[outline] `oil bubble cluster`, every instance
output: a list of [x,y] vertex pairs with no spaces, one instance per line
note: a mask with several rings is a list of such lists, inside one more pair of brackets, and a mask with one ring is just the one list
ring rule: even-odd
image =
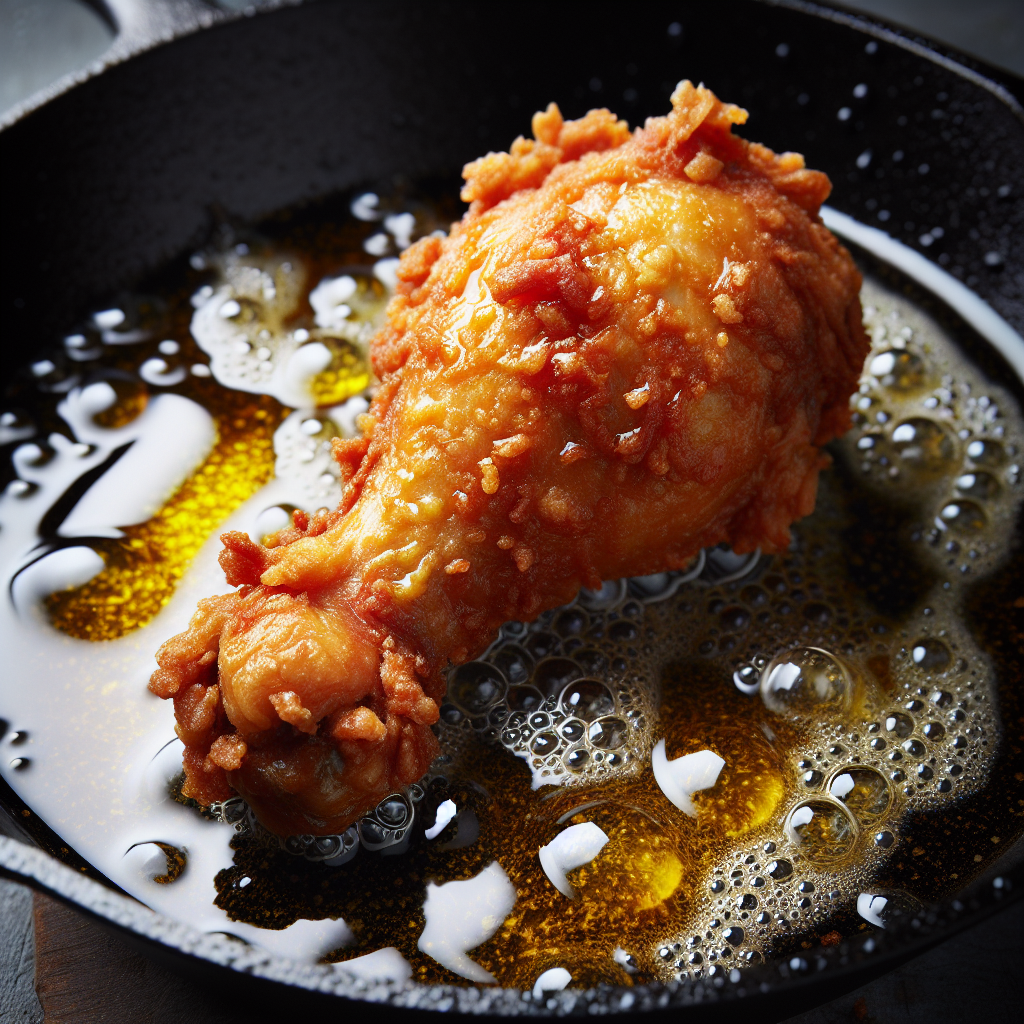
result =
[[292,855],[333,867],[339,867],[351,861],[361,849],[373,853],[386,851],[390,854],[403,853],[408,846],[413,828],[419,818],[419,806],[425,795],[424,786],[415,784],[402,791],[390,794],[378,803],[376,807],[339,835],[298,835],[279,837],[263,827],[242,797],[234,797],[210,806],[211,815],[232,826],[236,833],[271,849],[280,849]]
[[707,575],[728,558],[731,571],[749,569],[757,560],[716,551],[710,556],[702,551],[689,570],[608,582],[598,591],[582,590],[573,603],[542,615],[533,624],[505,623],[498,639],[481,659],[457,667],[449,675],[447,701],[440,711],[446,730],[442,744],[457,744],[460,731],[500,745],[529,764],[535,790],[546,785],[587,786],[611,777],[628,777],[648,768],[657,712],[657,665],[662,652],[654,648],[652,627],[646,621],[645,606],[670,599],[685,583]]
[[[255,244],[240,243],[195,254],[193,264],[212,274],[212,280],[194,293],[191,332],[201,349],[210,356],[212,374],[224,387],[270,395],[292,408],[332,407],[365,390],[371,379],[368,357],[368,341],[383,322],[383,312],[391,293],[390,266],[364,268],[321,280],[313,286],[301,257],[263,250]],[[302,312],[307,303],[314,313],[312,319]]]
[[1018,500],[1020,473],[1020,440],[1013,428],[1013,401],[1008,394],[970,369],[932,320],[906,302],[896,302],[880,288],[867,282],[864,293],[866,323],[873,345],[853,406],[854,431],[844,442],[868,483],[915,496],[916,516],[907,526],[907,540],[921,547],[937,565],[966,575],[987,570],[1004,555],[1000,541]]
[[[823,476],[816,514],[795,526],[791,550],[771,558],[713,549],[701,553],[688,572],[612,581],[529,624],[510,622],[482,657],[452,669],[437,731],[443,752],[423,787],[459,779],[481,745],[525,761],[538,802],[563,789],[579,789],[585,806],[601,805],[603,830],[613,836],[616,806],[631,823],[639,849],[654,837],[687,855],[656,898],[683,884],[691,894],[671,920],[636,929],[628,954],[650,974],[664,979],[711,976],[771,957],[795,936],[817,932],[864,904],[884,925],[883,898],[893,907],[910,906],[913,897],[885,895],[875,881],[900,848],[908,814],[941,808],[985,784],[998,734],[992,667],[960,619],[963,588],[997,564],[1007,548],[1019,499],[1015,466],[1022,430],[1014,405],[958,356],[952,343],[901,300],[868,283],[868,321],[877,347],[854,402],[859,415],[875,413],[840,443],[839,459],[855,471],[856,484],[913,510],[916,521],[894,540],[907,564],[926,565],[931,579],[902,612],[881,614],[863,579],[850,583],[846,537],[855,536],[854,516],[833,475]],[[661,718],[664,672],[670,663],[720,680],[720,700],[752,709],[779,769],[781,795],[768,816],[710,843],[695,840],[693,820],[659,811],[660,824],[625,809],[634,785],[637,801],[648,791],[651,751],[669,724]],[[431,816],[411,794],[396,794],[341,837],[290,837],[286,850],[333,865],[346,864],[358,850],[400,852],[408,841],[408,821]],[[930,542],[921,523],[945,536],[962,527],[949,507],[954,497],[974,518],[968,500],[984,510],[967,573],[952,556],[962,554]],[[521,856],[515,841],[482,814],[446,850],[488,843],[502,856]],[[989,403],[951,402],[948,415],[935,413],[933,382],[953,378],[960,396],[986,391]],[[700,748],[717,749],[727,738],[711,707],[695,720]],[[697,822],[718,829],[715,816],[713,789],[698,807]],[[325,432],[343,426],[318,413],[316,421]]]
[[[788,765],[787,794],[776,815],[755,838],[709,866],[686,929],[655,941],[667,977],[697,977],[768,958],[788,936],[823,928],[838,915],[855,913],[876,927],[921,905],[907,893],[878,889],[874,880],[901,844],[902,826],[910,812],[936,810],[979,789],[987,781],[999,731],[993,668],[962,621],[963,588],[1005,559],[1021,502],[1018,459],[1024,430],[1013,399],[981,376],[940,328],[902,298],[868,279],[864,288],[865,318],[874,345],[854,404],[856,429],[840,442],[840,457],[882,501],[913,510],[897,527],[897,557],[924,567],[927,583],[904,613],[880,615],[863,584],[852,589],[832,531],[856,536],[825,476],[815,515],[796,525],[792,549],[747,579],[706,595],[693,594],[680,607],[691,615],[690,648],[719,667],[734,693],[759,702],[769,714],[764,724]],[[784,728],[796,729],[799,741],[781,744]]]

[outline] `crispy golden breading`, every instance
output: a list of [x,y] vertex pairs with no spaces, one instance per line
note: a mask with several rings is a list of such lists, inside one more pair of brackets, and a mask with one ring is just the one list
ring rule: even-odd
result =
[[674,94],[672,112],[633,132],[604,109],[567,123],[554,105],[533,117],[534,140],[517,139],[509,153],[489,155],[465,168],[467,214],[446,239],[424,238],[404,253],[386,326],[372,343],[374,365],[381,382],[359,439],[334,443],[347,485],[338,510],[304,516],[262,548],[243,535],[227,535],[221,564],[238,593],[202,603],[189,631],[163,645],[152,689],[174,699],[186,755],[187,792],[204,802],[238,791],[278,834],[339,832],[389,792],[422,776],[437,750],[432,730],[444,690],[443,669],[480,654],[506,619],[529,620],[603,580],[684,567],[700,548],[726,540],[738,551],[785,549],[791,523],[813,510],[822,445],[849,426],[848,403],[867,351],[855,264],[817,217],[830,183],[795,154],[777,154],[730,134],[746,113],[685,81]]

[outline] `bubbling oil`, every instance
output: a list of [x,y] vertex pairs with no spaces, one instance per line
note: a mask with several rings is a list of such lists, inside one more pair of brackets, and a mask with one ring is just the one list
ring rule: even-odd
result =
[[[475,878],[494,860],[505,869],[518,894],[510,915],[472,957],[503,984],[529,989],[545,971],[563,967],[577,986],[712,975],[766,959],[832,930],[885,925],[882,914],[918,905],[910,889],[921,876],[906,862],[925,853],[909,823],[967,802],[986,785],[999,741],[995,669],[964,623],[965,590],[1006,558],[1019,508],[1020,415],[1008,394],[984,380],[941,329],[900,296],[869,280],[863,294],[874,347],[854,403],[856,429],[834,446],[835,468],[823,474],[816,512],[794,527],[794,544],[784,556],[739,558],[721,550],[704,553],[689,572],[613,582],[529,623],[508,623],[481,659],[452,670],[439,731],[443,753],[416,798],[418,815],[428,825],[442,802],[451,801],[457,812],[432,841],[402,830],[400,857],[341,856],[351,887],[338,882],[333,908],[357,924],[358,945],[337,960],[394,943],[424,982],[457,980],[414,946],[423,922],[419,892],[427,881]],[[662,738],[671,759],[709,749],[725,761],[713,787],[694,793],[695,819],[673,807],[652,776],[651,751]],[[607,839],[595,857],[566,874],[575,898],[563,896],[543,870],[537,853],[567,827],[596,824]],[[256,921],[263,912],[229,872],[220,885],[222,906]],[[978,508],[969,532],[949,507],[969,495]],[[242,843],[236,873],[254,878],[255,857]]]
[[[908,818],[968,798],[986,783],[999,736],[994,668],[963,623],[964,588],[1006,558],[1019,505],[1020,415],[1008,394],[986,382],[935,323],[879,283],[868,281],[862,294],[873,347],[855,399],[855,429],[835,446],[836,469],[822,476],[816,512],[794,527],[794,543],[787,555],[750,561],[737,579],[717,581],[710,565],[687,582],[668,573],[659,581],[620,581],[527,625],[509,623],[483,659],[452,672],[441,740],[456,764],[470,742],[490,743],[528,762],[535,787],[560,786],[533,803],[561,811],[558,821],[631,820],[627,839],[608,843],[593,862],[569,876],[595,921],[629,921],[621,933],[603,925],[607,945],[624,948],[642,974],[660,978],[700,976],[717,965],[731,968],[772,956],[796,935],[821,933],[871,889],[899,848]],[[665,737],[670,758],[708,748],[726,761],[715,787],[695,794],[696,822],[669,805],[650,775],[650,752]],[[519,985],[528,983],[516,963],[550,931],[551,901],[520,895],[504,964]],[[889,523],[857,523],[864,495],[898,510],[900,561],[880,565],[856,546],[857,533]],[[584,929],[570,940],[565,913],[557,915],[564,939],[557,963],[572,971],[572,941],[593,946]],[[524,792],[516,802],[518,818],[530,803]],[[660,860],[645,847],[669,850]]]
[[[883,912],[914,904],[912,822],[967,803],[987,785],[1000,738],[995,668],[965,624],[968,589],[1007,559],[1020,507],[1021,416],[1010,394],[986,381],[943,329],[900,294],[869,278],[862,293],[872,350],[853,404],[855,428],[833,446],[834,468],[822,474],[816,511],[793,528],[794,543],[785,555],[739,557],[720,549],[701,553],[688,571],[610,582],[529,624],[508,622],[482,658],[452,670],[437,730],[443,753],[421,784],[390,797],[343,836],[269,840],[238,800],[219,810],[237,829],[234,865],[217,876],[218,904],[234,919],[277,929],[301,917],[344,917],[357,940],[328,958],[339,961],[386,946],[396,947],[423,983],[461,980],[419,948],[427,886],[480,877],[496,861],[516,891],[513,910],[471,957],[502,984],[529,989],[544,972],[563,967],[575,986],[703,976],[769,958],[836,928],[879,926]],[[186,284],[162,302],[126,301],[67,339],[68,364],[36,373],[44,404],[80,386],[76,366],[109,377],[117,400],[93,419],[109,430],[131,424],[157,392],[173,391],[203,405],[218,425],[214,449],[153,517],[111,539],[88,539],[107,567],[85,585],[51,594],[44,602],[55,628],[89,640],[122,636],[148,621],[166,601],[201,541],[269,476],[270,461],[305,510],[336,504],[341,489],[329,439],[354,434],[371,386],[365,346],[387,299],[394,264],[386,249],[437,228],[437,214],[388,212],[362,196],[339,229],[333,265],[291,243],[279,248],[231,240],[194,255]],[[654,778],[651,756],[663,740],[667,761],[708,752],[723,762],[713,783],[690,794],[696,816],[681,810]],[[537,853],[568,828],[589,823],[606,838],[596,855],[567,871],[572,899],[554,886]],[[21,440],[31,415],[14,411],[0,424]],[[273,506],[259,520],[270,533],[291,507]],[[443,804],[453,809],[429,839],[424,834]],[[381,258],[369,264],[349,251],[359,248]],[[25,480],[14,480],[11,493],[31,495]]]

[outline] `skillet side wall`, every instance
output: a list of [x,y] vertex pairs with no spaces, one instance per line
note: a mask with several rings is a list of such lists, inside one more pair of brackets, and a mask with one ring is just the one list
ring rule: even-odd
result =
[[[667,109],[669,92],[681,76],[699,80],[751,110],[750,135],[778,148],[800,149],[834,180],[833,206],[876,224],[879,209],[891,211],[882,227],[932,257],[945,253],[947,266],[1024,330],[1024,194],[1018,174],[1024,163],[1024,122],[998,97],[936,64],[881,40],[872,55],[864,49],[872,37],[803,13],[745,0],[708,8],[651,2],[624,19],[579,18],[575,5],[518,4],[514,17],[493,5],[324,2],[232,22],[174,42],[106,71],[0,133],[0,161],[7,183],[0,202],[4,239],[0,277],[0,345],[7,365],[16,367],[54,344],[84,314],[205,237],[212,204],[245,221],[361,183],[446,175],[487,149],[506,148],[515,135],[529,131],[529,115],[555,97],[568,117],[605,104],[633,124]],[[944,238],[925,250],[918,238],[935,225],[944,227]]]

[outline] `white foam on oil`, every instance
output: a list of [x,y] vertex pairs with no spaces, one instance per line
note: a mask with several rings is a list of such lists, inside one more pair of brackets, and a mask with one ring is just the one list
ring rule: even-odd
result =
[[307,412],[298,411],[286,417],[274,434],[275,472],[277,478],[294,480],[295,505],[311,512],[321,507],[335,508],[341,498],[340,470],[331,453],[330,437],[338,434],[345,435],[322,411],[314,418]]
[[314,311],[316,324],[324,329],[339,326],[350,316],[352,311],[347,302],[357,290],[356,280],[347,274],[336,278],[326,278],[310,293],[309,300]]
[[[344,921],[299,921],[283,931],[269,931],[231,920],[216,905],[215,874],[232,864],[231,827],[205,819],[169,798],[169,783],[181,771],[181,746],[173,737],[173,706],[151,695],[146,688],[157,648],[167,637],[184,629],[200,598],[228,590],[216,560],[221,545],[215,537],[204,546],[167,607],[150,624],[118,640],[93,643],[55,632],[35,606],[33,614],[19,614],[14,602],[0,604],[0,640],[9,669],[0,686],[0,715],[29,737],[15,749],[29,764],[19,771],[11,767],[16,752],[0,741],[0,771],[47,824],[104,874],[148,906],[207,931],[226,932],[293,959],[312,961],[351,942],[352,935]],[[134,846],[162,841],[185,851],[189,863],[173,885],[157,885],[147,864],[125,856]],[[289,503],[288,489],[275,481],[223,523],[225,529],[249,530],[266,505]],[[97,565],[87,563],[79,547],[72,565],[47,566],[61,551],[42,559],[39,571],[64,568],[64,580],[53,572],[44,585],[75,583]],[[25,580],[37,594],[43,583]],[[53,728],[63,720],[69,728]]]
[[535,999],[540,999],[548,992],[564,990],[572,980],[572,976],[569,971],[561,967],[556,967],[545,971],[538,978],[533,987],[533,995]]
[[0,415],[0,445],[6,445],[19,440],[25,440],[35,434],[35,427],[27,424],[19,425],[15,413],[7,412]]
[[353,215],[360,220],[372,222],[380,219],[383,214],[379,210],[379,197],[376,193],[366,192],[356,197],[352,202],[350,208]]
[[41,603],[47,595],[69,587],[83,586],[104,569],[105,563],[100,555],[90,547],[72,546],[55,550],[31,563],[14,578],[11,587],[11,596],[18,614],[24,617],[31,616],[43,617]]
[[161,846],[156,843],[141,843],[130,849],[124,856],[125,862],[129,864],[129,869],[146,879],[155,882],[158,878],[167,874],[168,868],[167,856]]
[[453,800],[447,799],[438,806],[434,825],[425,830],[425,836],[428,840],[436,838],[455,817],[457,812],[456,806]]
[[100,438],[106,450],[111,451],[130,441],[132,446],[86,491],[57,532],[64,537],[97,536],[118,537],[122,535],[116,527],[134,525],[149,520],[208,455],[216,440],[216,426],[210,413],[196,402],[175,394],[161,394],[152,399],[140,416],[120,430],[101,431],[87,425],[79,415],[71,411],[72,396],[57,409],[73,427],[80,442],[91,443]]
[[397,287],[398,282],[397,273],[397,268],[400,261],[396,258],[385,258],[377,261],[374,266],[374,277],[384,285],[389,292],[393,292]]
[[426,923],[417,944],[419,949],[453,972],[476,983],[492,983],[496,980],[492,974],[469,957],[468,952],[493,936],[511,911],[516,899],[516,891],[501,865],[496,860],[470,880],[449,882],[442,885],[428,884],[424,912]]
[[155,386],[168,387],[176,385],[185,380],[188,375],[187,369],[181,366],[171,369],[166,361],[158,356],[144,361],[139,370],[139,375],[145,382]]
[[265,258],[234,252],[209,257],[207,264],[221,273],[217,286],[206,285],[193,296],[192,337],[211,358],[210,370],[219,383],[228,388],[270,395],[291,408],[309,408],[317,404],[313,389],[316,378],[331,366],[339,340],[353,346],[365,359],[369,340],[382,321],[393,273],[390,263],[371,278],[346,275],[322,280],[307,296],[315,314],[311,328],[294,326],[306,288],[306,272],[300,260],[281,257]]
[[291,524],[292,520],[291,516],[285,508],[278,506],[274,506],[265,510],[257,518],[250,536],[256,543],[261,543],[270,535],[286,528]]
[[886,925],[881,915],[884,911],[888,903],[888,899],[884,896],[867,893],[860,893],[857,898],[857,913],[867,922],[877,927],[884,929]]
[[[92,417],[113,405],[117,398],[112,386],[103,382],[72,390],[56,409],[74,433],[74,441],[55,431],[47,440],[51,451],[48,458],[38,443],[23,444],[13,452],[12,461],[17,477],[0,496],[0,565],[18,570],[32,550],[38,525],[52,506],[83,474],[96,470],[120,448],[128,446],[124,454],[85,493],[59,527],[60,536],[123,536],[117,528],[146,520],[206,456],[216,437],[211,415],[195,402],[174,394],[158,395],[137,418],[120,429],[107,429],[96,425]],[[113,473],[116,487],[107,483]]]
[[218,383],[233,389],[270,395],[290,407],[308,407],[314,404],[311,388],[313,378],[330,364],[330,353],[322,344],[312,343],[310,352],[302,351],[308,337],[296,336],[296,332],[285,332],[254,339],[232,321],[242,315],[242,308],[233,295],[231,285],[223,285],[197,308],[192,320],[191,332],[197,343],[211,357],[210,368]]
[[299,346],[284,364],[279,375],[280,381],[273,393],[283,404],[291,406],[308,406],[313,403],[311,389],[314,378],[330,366],[333,357],[327,346],[320,342],[310,342]]
[[697,817],[697,810],[692,799],[693,794],[714,786],[725,763],[724,759],[710,750],[703,750],[671,760],[667,759],[665,739],[661,739],[652,750],[652,769],[656,780],[664,795],[680,810],[692,817]]
[[548,844],[540,848],[538,856],[545,874],[558,891],[570,899],[575,897],[575,890],[566,877],[568,872],[591,862],[610,839],[599,826],[590,821],[571,826],[561,832]]
[[409,980],[412,976],[412,967],[394,946],[385,948],[336,964],[337,971],[350,974],[361,980],[388,980],[399,983]]
[[[232,864],[231,827],[207,820],[169,798],[168,783],[180,772],[181,750],[167,747],[174,726],[172,705],[153,696],[146,688],[157,648],[169,636],[185,628],[199,598],[228,590],[216,561],[220,545],[215,538],[202,549],[167,607],[150,624],[118,640],[94,643],[56,632],[40,614],[20,615],[11,600],[0,603],[0,640],[9,668],[0,687],[0,715],[28,737],[16,751],[29,764],[18,771],[11,766],[15,751],[0,741],[0,771],[49,826],[101,872],[148,906],[207,931],[229,932],[259,946],[299,960],[314,960],[352,940],[344,921],[301,921],[278,933],[231,921],[216,905],[215,874]],[[171,886],[154,883],[148,868],[124,856],[138,844],[165,842],[187,852],[188,867]],[[247,503],[223,527],[248,530],[266,504],[287,502],[287,489],[273,484]],[[85,574],[74,564],[62,582],[66,585]]]
[[[71,637],[52,628],[38,602],[48,593],[84,583],[104,567],[99,554],[82,544],[40,554],[37,525],[54,502],[85,473],[96,468],[120,446],[130,443],[127,453],[90,488],[65,520],[64,530],[115,536],[144,509],[158,504],[212,444],[212,419],[198,404],[176,395],[158,395],[133,422],[115,431],[100,427],[92,419],[115,402],[113,388],[103,383],[71,392],[58,408],[77,440],[54,434],[49,440],[54,454],[45,462],[37,445],[23,445],[12,459],[22,485],[0,495],[0,562],[15,578],[8,597],[0,600],[0,641],[8,671],[0,678],[0,716],[26,737],[12,750],[9,737],[0,741],[0,773],[51,828],[107,877],[150,907],[206,931],[233,934],[250,943],[297,960],[312,961],[353,941],[344,920],[300,921],[278,932],[232,921],[216,905],[215,874],[232,864],[231,827],[207,820],[169,797],[169,783],[181,772],[182,746],[174,737],[173,706],[149,693],[146,686],[161,642],[185,628],[199,598],[228,591],[216,559],[221,545],[216,534],[200,551],[168,605],[149,624],[116,641],[92,642]],[[296,462],[296,473],[274,480],[225,521],[221,528],[253,532],[266,509],[305,505],[309,482]],[[166,843],[185,852],[188,866],[171,885],[154,882],[160,864],[155,843]],[[112,486],[107,480],[137,447],[160,471],[137,463],[134,479]]]
[[625,968],[628,973],[635,973],[637,969],[635,958],[626,950],[619,945],[613,952],[613,958],[614,962]]
[[[204,459],[215,441],[214,420],[202,406],[176,394],[157,394],[138,417],[118,430],[101,427],[94,418],[114,405],[118,396],[108,382],[70,390],[57,409],[74,436],[51,434],[46,445],[24,443],[11,457],[17,477],[0,496],[0,564],[15,581],[0,605],[0,643],[8,670],[0,679],[0,716],[12,726],[0,745],[0,773],[55,832],[101,872],[150,907],[206,931],[229,934],[291,959],[310,962],[353,941],[344,920],[301,920],[282,930],[266,930],[231,920],[215,904],[215,875],[233,863],[231,827],[206,819],[171,799],[168,786],[181,770],[182,744],[174,738],[173,706],[149,694],[147,684],[160,643],[185,628],[199,598],[228,591],[217,562],[220,531],[235,529],[260,537],[287,524],[287,507],[313,510],[340,500],[339,474],[328,449],[331,434],[352,435],[368,403],[360,396],[313,416],[299,412],[287,418],[275,434],[276,478],[229,517],[201,549],[168,604],[149,624],[118,640],[89,643],[53,629],[39,603],[47,594],[88,581],[103,568],[103,560],[87,543],[47,550],[36,530],[48,511],[79,480],[125,449],[71,507],[58,532],[64,537],[121,537],[120,527],[147,520]],[[193,305],[235,332],[221,329],[215,361],[230,387],[272,394],[257,378],[264,363],[296,393],[278,396],[306,400],[307,380],[329,361],[327,347],[297,330],[287,336],[296,360],[274,360],[274,338],[282,338],[281,321],[301,299],[302,271],[282,260],[257,266],[229,258],[223,289],[201,288]],[[408,978],[410,969],[397,952],[384,949],[343,967],[363,976]],[[160,842],[184,852],[187,866],[171,884],[157,883],[167,866]],[[157,387],[171,383],[167,368],[151,360],[139,367],[139,375]],[[0,422],[9,441],[28,437],[35,431],[10,415]],[[99,315],[108,333],[117,327],[113,310]],[[256,345],[241,336],[232,315],[244,322]],[[374,292],[363,313],[380,300]],[[368,331],[365,314],[357,331]]]
[[290,481],[293,504],[310,512],[323,507],[333,508],[341,501],[342,493],[339,467],[332,454],[331,441],[334,437],[348,438],[358,435],[357,419],[370,408],[364,395],[357,395],[336,406],[312,411],[298,410],[284,419],[274,434],[275,477]]

